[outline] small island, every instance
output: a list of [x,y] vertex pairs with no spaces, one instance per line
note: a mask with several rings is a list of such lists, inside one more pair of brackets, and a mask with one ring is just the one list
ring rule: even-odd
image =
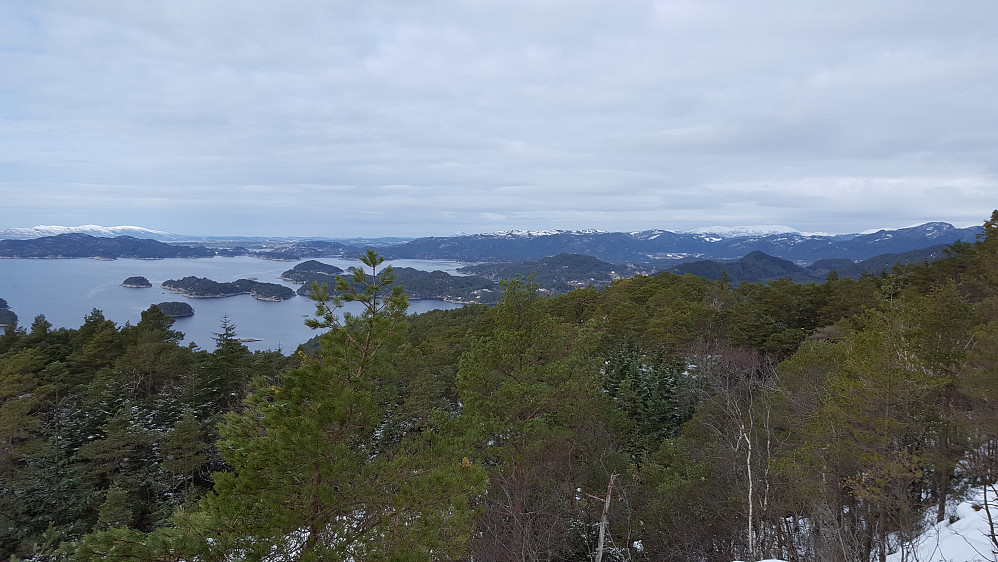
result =
[[160,286],[190,298],[217,298],[248,294],[259,300],[268,301],[281,301],[289,299],[295,296],[295,291],[281,284],[260,282],[247,279],[240,279],[233,282],[221,283],[209,279],[189,276],[179,280],[166,280]]
[[301,284],[305,287],[298,289],[297,294],[307,296],[311,294],[310,286],[314,283],[335,287],[336,283],[336,277],[344,273],[344,270],[338,267],[320,262],[315,260],[308,260],[297,265],[293,268],[282,273],[280,277],[282,279],[297,284]]
[[174,318],[194,316],[194,309],[190,304],[182,302],[171,301],[155,304],[156,308],[165,315]]
[[313,260],[308,260],[297,265],[281,274],[280,278],[298,284],[310,284],[315,281],[332,285],[335,281],[335,277],[344,273],[344,270],[339,267]]
[[122,287],[131,288],[151,288],[152,286],[148,279],[142,276],[132,276],[125,279],[121,284]]

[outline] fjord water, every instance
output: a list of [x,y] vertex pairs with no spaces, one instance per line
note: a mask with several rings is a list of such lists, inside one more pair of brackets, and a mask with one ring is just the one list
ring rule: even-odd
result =
[[[122,259],[108,261],[88,259],[0,259],[0,296],[18,316],[20,326],[29,328],[35,316],[42,313],[55,328],[78,328],[86,315],[96,308],[102,310],[105,316],[119,325],[138,323],[142,311],[159,302],[180,301],[190,303],[195,311],[194,316],[175,320],[174,328],[185,334],[184,344],[193,342],[203,349],[214,349],[213,334],[218,332],[223,317],[227,316],[236,329],[237,337],[259,340],[245,343],[252,350],[280,349],[288,353],[317,333],[304,325],[304,319],[314,314],[314,303],[306,297],[298,296],[283,302],[260,301],[248,295],[219,298],[187,298],[159,287],[163,281],[193,275],[223,282],[252,277],[261,282],[279,283],[297,289],[297,285],[279,279],[280,274],[301,262],[278,262],[242,256],[189,259],[140,260]],[[461,265],[456,262],[420,260],[398,260],[391,265],[430,271],[440,270],[452,273]],[[461,307],[438,299],[410,301],[410,313]],[[145,276],[154,287],[142,289],[121,287],[121,282],[129,276]],[[343,268],[363,266],[358,260],[323,258],[318,261]]]

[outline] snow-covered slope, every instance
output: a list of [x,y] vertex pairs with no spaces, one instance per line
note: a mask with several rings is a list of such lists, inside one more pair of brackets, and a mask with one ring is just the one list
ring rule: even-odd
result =
[[0,239],[31,239],[62,234],[77,233],[98,237],[132,236],[137,238],[152,239],[162,241],[169,241],[182,239],[182,237],[168,232],[133,226],[124,225],[120,226],[84,225],[76,226],[40,225],[29,228],[13,228],[0,230]]
[[570,230],[547,229],[545,230],[514,230],[500,231],[484,234],[476,235],[482,237],[511,238],[531,238],[564,234],[574,235],[603,234],[608,232],[596,229]]
[[776,234],[784,234],[788,233],[797,234],[804,234],[797,230],[789,226],[779,225],[757,225],[753,226],[720,226],[700,227],[686,232],[697,234],[712,234],[717,235],[723,238],[729,238],[753,236],[764,236]]

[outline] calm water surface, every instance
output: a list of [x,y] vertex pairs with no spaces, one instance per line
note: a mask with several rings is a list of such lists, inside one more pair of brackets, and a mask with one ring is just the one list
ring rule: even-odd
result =
[[[0,259],[0,295],[17,315],[21,326],[29,327],[36,314],[43,314],[55,327],[78,328],[86,315],[96,308],[119,325],[139,322],[141,312],[153,304],[166,301],[187,301],[195,310],[195,316],[175,320],[174,328],[187,335],[183,343],[193,342],[209,351],[214,348],[213,335],[226,315],[235,326],[238,337],[261,340],[246,343],[251,350],[282,349],[286,354],[317,333],[304,326],[303,320],[314,313],[314,303],[306,297],[297,296],[284,302],[261,302],[248,295],[208,299],[190,299],[158,287],[163,281],[192,275],[222,282],[234,281],[241,278],[254,278],[262,282],[279,283],[296,289],[300,286],[279,279],[280,274],[301,262],[277,262],[242,256],[192,259],[137,260],[123,259],[108,261],[81,259]],[[392,265],[429,271],[440,270],[453,274],[461,264],[456,262],[428,260],[396,260]],[[417,313],[429,310],[457,308],[461,306],[439,300],[410,301],[410,313]],[[145,276],[152,284],[153,288],[141,289],[120,287],[121,282],[129,276]],[[323,258],[318,261],[344,268],[362,266],[358,260]]]

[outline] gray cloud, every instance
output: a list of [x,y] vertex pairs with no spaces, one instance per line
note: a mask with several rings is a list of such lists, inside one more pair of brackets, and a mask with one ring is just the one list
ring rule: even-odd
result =
[[943,5],[926,1],[805,3],[641,0],[611,4],[593,1],[369,2],[199,2],[140,3],[43,1],[0,5],[0,203],[10,227],[49,223],[130,223],[179,232],[324,235],[439,234],[518,228],[686,228],[717,224],[787,224],[803,230],[847,231],[933,220],[980,224],[998,204],[998,106],[998,38],[993,31],[998,5],[985,0]]

